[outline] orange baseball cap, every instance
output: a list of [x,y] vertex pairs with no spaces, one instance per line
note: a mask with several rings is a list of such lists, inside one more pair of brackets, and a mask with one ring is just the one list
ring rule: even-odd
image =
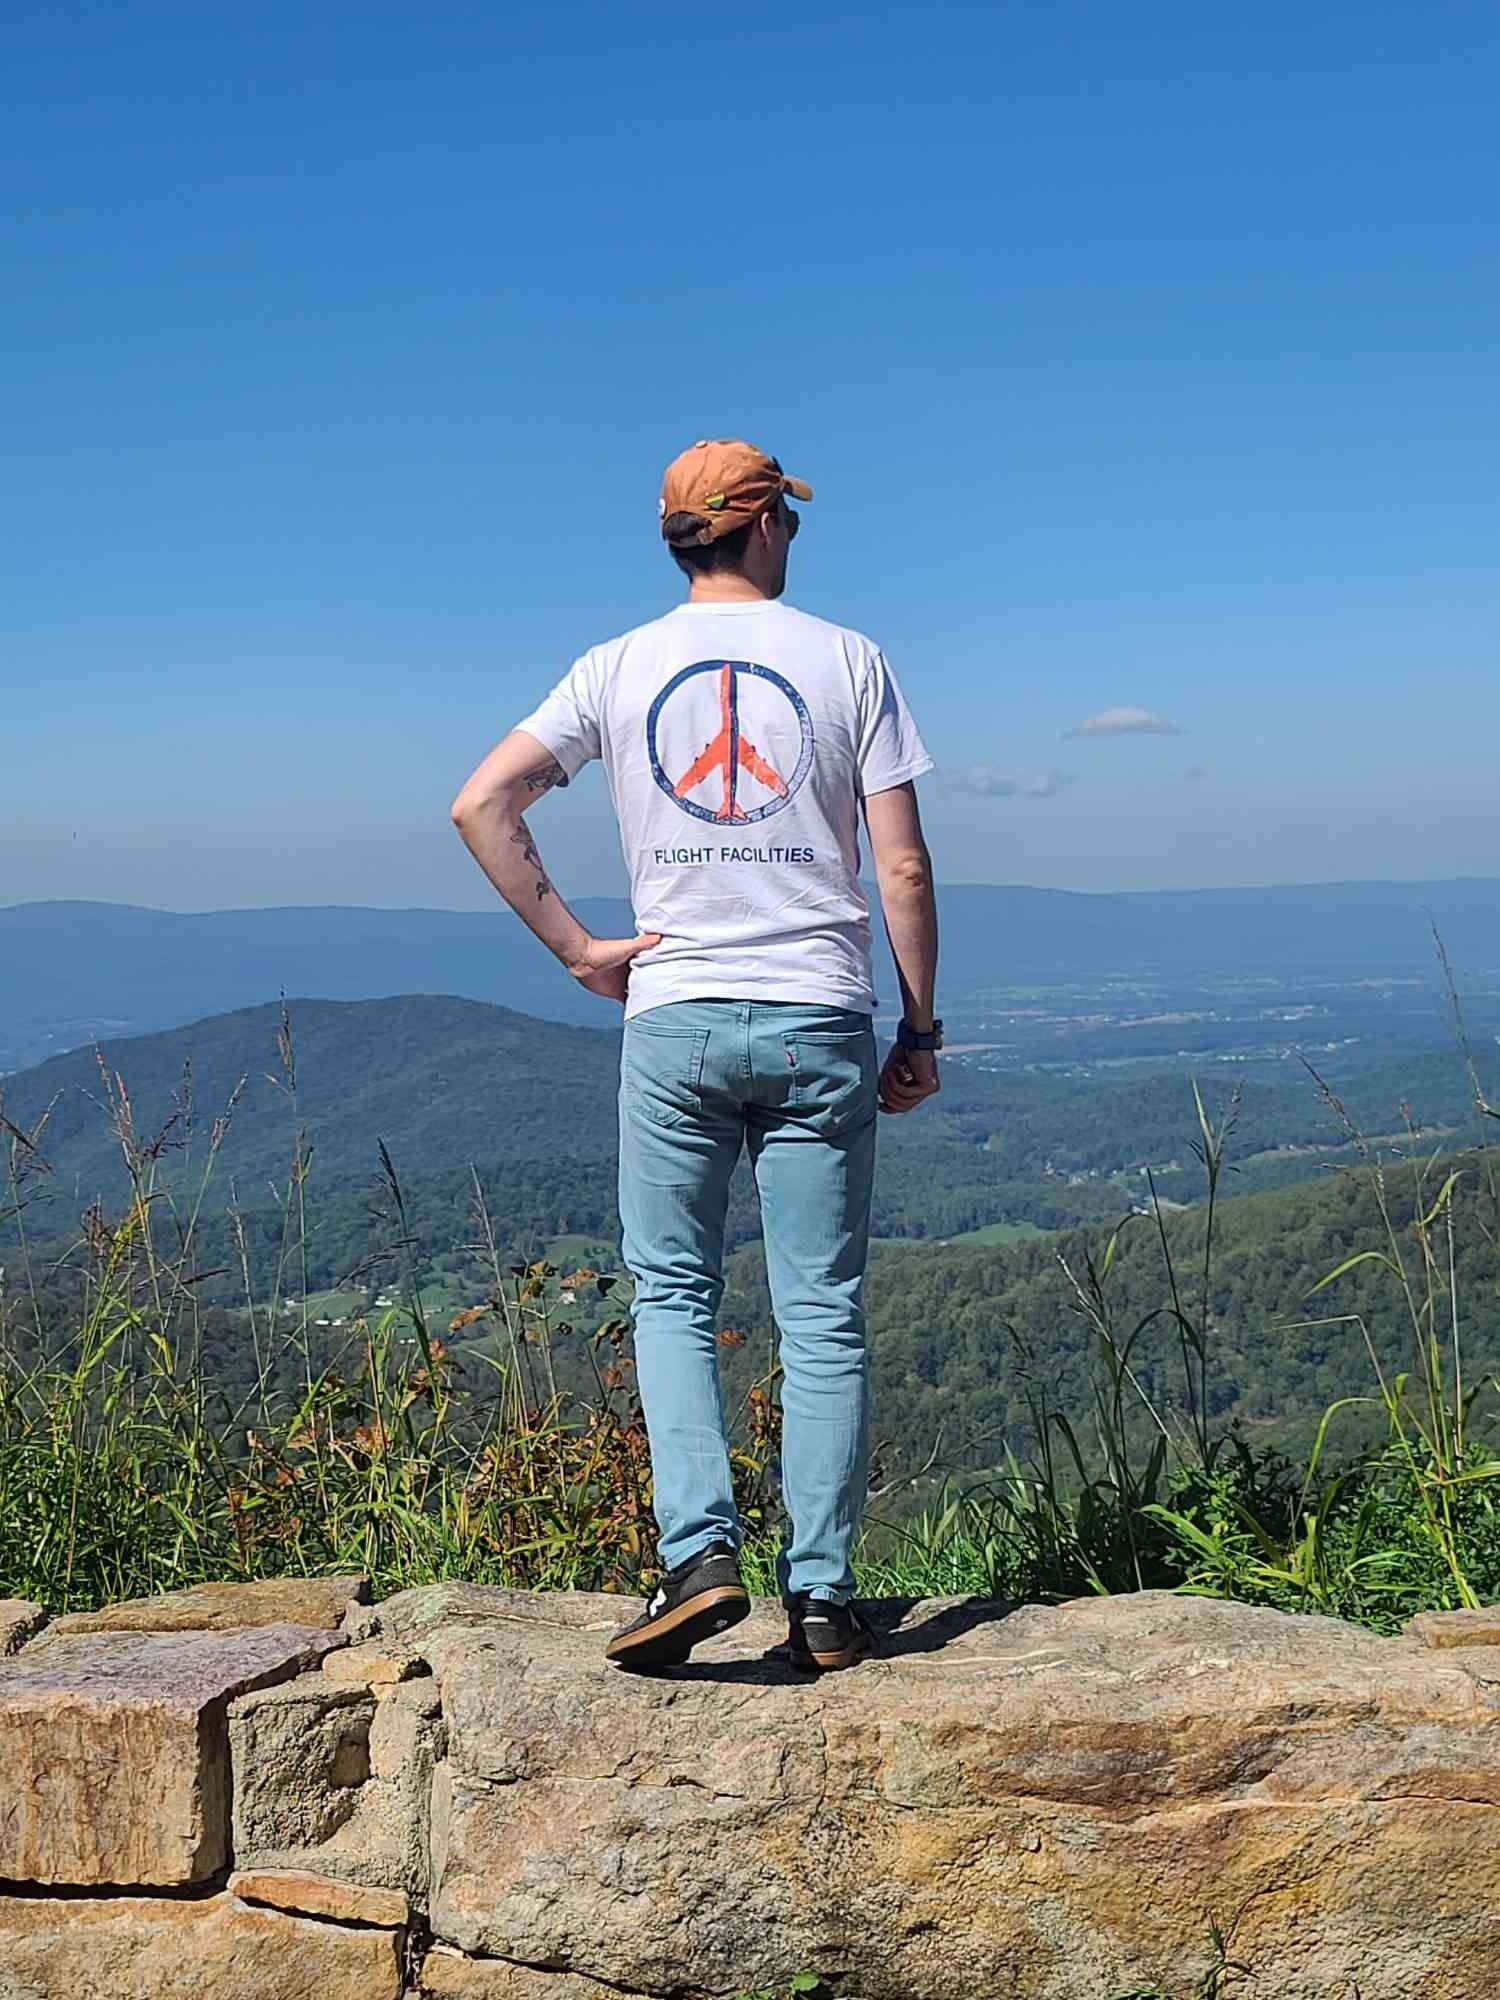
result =
[[811,486],[782,472],[778,461],[747,441],[731,439],[699,440],[673,460],[663,475],[659,511],[663,521],[679,513],[695,516],[698,524],[691,533],[672,538],[680,546],[705,545],[759,517],[785,493],[805,502],[813,498]]

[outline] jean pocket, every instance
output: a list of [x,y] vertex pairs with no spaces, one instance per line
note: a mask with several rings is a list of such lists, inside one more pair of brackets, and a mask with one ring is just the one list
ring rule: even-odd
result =
[[877,1048],[872,1026],[843,1031],[826,1030],[788,1031],[785,1037],[788,1061],[793,1076],[789,1107],[829,1136],[856,1128],[874,1117],[877,1104],[878,1076]]
[[629,1105],[643,1115],[664,1126],[678,1125],[697,1114],[701,1107],[701,1083],[709,1030],[649,1026],[640,1020],[626,1023],[622,1052],[622,1085]]

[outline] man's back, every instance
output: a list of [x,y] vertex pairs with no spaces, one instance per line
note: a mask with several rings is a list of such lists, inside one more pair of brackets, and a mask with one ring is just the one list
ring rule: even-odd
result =
[[[850,1667],[868,1649],[869,1633],[853,1607],[853,1546],[866,1489],[870,1432],[862,1289],[868,1242],[878,1111],[908,1113],[938,1090],[937,933],[931,869],[912,780],[932,767],[881,653],[868,639],[780,604],[799,518],[787,503],[813,490],[744,440],[701,440],[666,468],[660,499],[661,536],[692,587],[686,606],[585,654],[544,703],[484,759],[453,805],[461,834],[502,896],[588,990],[623,1002],[619,1171],[623,1256],[633,1279],[636,1376],[650,1439],[662,1580],[643,1612],[609,1641],[607,1657],[633,1669],[681,1664],[698,1642],[748,1614],[715,1337],[731,1176],[748,1152],[759,1190],[772,1302],[781,1336],[782,1484],[790,1519],[778,1563],[792,1659],[813,1671]],[[556,895],[523,811],[598,756],[607,766],[640,932],[631,938],[595,939]],[[869,907],[857,874],[862,810],[905,1012],[883,1068],[873,1038]]]
[[871,1011],[870,909],[858,876],[860,798],[905,784],[932,766],[879,648],[863,636],[768,599],[740,602],[691,603],[586,653],[545,703],[519,726],[548,748],[569,779],[595,755],[603,759],[617,814],[637,923],[663,941],[634,960],[628,1003],[630,1015],[676,1001],[714,996],[784,1000]]

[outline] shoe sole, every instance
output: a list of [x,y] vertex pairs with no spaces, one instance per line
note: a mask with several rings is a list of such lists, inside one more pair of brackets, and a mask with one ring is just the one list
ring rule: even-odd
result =
[[871,1648],[869,1638],[859,1635],[838,1651],[822,1652],[792,1648],[789,1652],[791,1664],[805,1672],[829,1672],[842,1670],[851,1667],[870,1655]]
[[615,1664],[629,1668],[685,1664],[695,1646],[741,1623],[749,1615],[751,1607],[747,1592],[733,1586],[718,1586],[695,1595],[638,1632],[620,1635],[606,1646],[605,1658]]

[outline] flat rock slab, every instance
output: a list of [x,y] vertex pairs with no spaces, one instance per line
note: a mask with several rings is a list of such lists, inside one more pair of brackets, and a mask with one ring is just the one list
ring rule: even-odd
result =
[[330,1653],[323,1663],[324,1676],[336,1685],[383,1689],[403,1683],[426,1673],[425,1663],[418,1657],[408,1654],[386,1651],[377,1645],[362,1644],[342,1647]]
[[362,1604],[368,1596],[368,1580],[360,1575],[329,1578],[285,1578],[236,1583],[205,1583],[160,1596],[127,1600],[91,1612],[67,1614],[53,1621],[48,1638],[107,1632],[229,1632],[273,1625],[291,1625],[336,1630],[352,1607]]
[[1403,1627],[1405,1635],[1435,1650],[1481,1647],[1500,1647],[1500,1606],[1477,1609],[1419,1613]]
[[397,2000],[401,1987],[399,1933],[321,1923],[243,1904],[230,1894],[195,1899],[140,1897],[98,1898],[0,1897],[0,2000]]
[[243,1901],[311,1917],[390,1928],[403,1928],[409,1920],[409,1902],[404,1893],[395,1890],[355,1885],[303,1870],[237,1870],[229,1879],[228,1890]]
[[225,1634],[103,1634],[52,1640],[0,1666],[0,1880],[68,1885],[172,1886],[204,1880],[227,1861],[230,1815],[227,1705],[234,1696],[280,1681],[319,1661],[336,1639],[328,1630],[283,1625]]
[[18,1599],[0,1599],[0,1660],[16,1653],[43,1628],[47,1621],[46,1612],[40,1604]]
[[525,1628],[599,1634],[601,1650],[604,1638],[634,1617],[641,1607],[638,1599],[605,1593],[520,1591],[458,1582],[448,1582],[411,1588],[372,1606],[358,1606],[345,1615],[344,1630],[353,1645],[379,1639],[387,1650],[419,1651],[422,1639],[447,1626],[490,1621]]
[[1159,1593],[1016,1611],[976,1603],[873,1607],[883,1657],[814,1682],[756,1654],[784,1628],[770,1608],[660,1678],[625,1675],[600,1661],[600,1641],[626,1610],[616,1599],[532,1600],[469,1590],[457,1598],[417,1591],[377,1608],[383,1640],[421,1648],[441,1686],[448,1750],[433,1787],[434,1932],[503,1982],[496,1959],[639,1992],[779,1991],[804,1968],[863,2000],[1104,2000],[1135,1987],[1175,1992],[1206,1966],[1211,1918],[1276,2000],[1475,2000],[1494,1989],[1500,1864],[1500,1687],[1481,1670],[1490,1654],[1437,1653],[1342,1624]]

